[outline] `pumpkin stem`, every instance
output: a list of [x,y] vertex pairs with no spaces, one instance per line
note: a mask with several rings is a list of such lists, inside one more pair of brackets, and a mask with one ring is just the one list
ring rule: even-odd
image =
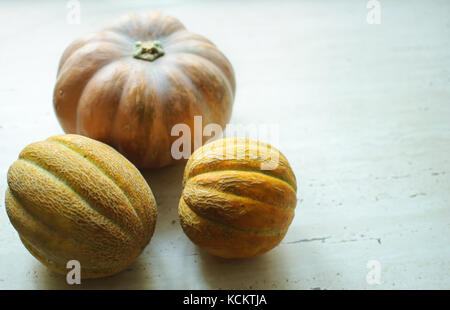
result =
[[153,61],[158,58],[164,55],[165,53],[161,43],[160,42],[155,40],[156,41],[136,41],[133,56],[135,58],[148,61]]

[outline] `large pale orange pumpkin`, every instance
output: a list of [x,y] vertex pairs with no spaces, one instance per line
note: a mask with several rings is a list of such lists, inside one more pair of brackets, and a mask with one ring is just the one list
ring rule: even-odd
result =
[[70,44],[65,51],[60,61],[56,86],[54,90],[54,107],[58,118],[65,132],[81,134],[109,144],[123,154],[137,166],[144,168],[165,166],[177,162],[171,155],[171,145],[178,137],[170,135],[174,125],[180,123],[188,125],[193,133],[194,115],[202,116],[203,125],[214,123],[223,127],[230,120],[235,91],[235,81],[233,69],[230,63],[214,44],[202,36],[188,32],[179,20],[158,12],[151,12],[146,14],[131,14],[123,16],[111,25],[98,32],[84,36]]
[[241,138],[227,138],[210,143],[196,150],[187,163],[184,175],[184,187],[179,205],[179,216],[183,230],[193,242],[211,254],[226,258],[243,258],[258,255],[268,251],[277,245],[284,237],[293,218],[296,205],[296,178],[286,158],[276,149],[270,145],[253,140]]
[[6,193],[6,207],[8,216],[25,246],[36,258],[53,271],[63,274],[67,273],[66,265],[69,260],[78,260],[81,265],[81,278],[93,278],[106,276],[119,272],[131,264],[149,242],[154,231],[157,213],[155,199],[145,180],[135,166],[115,150],[103,143],[78,135],[61,135],[28,145],[20,154],[18,160],[13,163],[8,172],[8,187]]

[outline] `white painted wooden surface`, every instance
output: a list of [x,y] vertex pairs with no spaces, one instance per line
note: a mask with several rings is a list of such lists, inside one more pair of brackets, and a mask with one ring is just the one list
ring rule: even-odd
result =
[[[2,1],[0,5],[0,198],[3,206],[7,169],[26,144],[62,132],[53,112],[52,95],[58,60],[65,47],[80,34],[94,30],[122,13],[159,9],[180,18],[190,30],[205,35],[221,48],[234,65],[238,85],[232,123],[278,123],[280,130],[280,148],[290,161],[298,178],[299,200],[295,218],[287,235],[280,246],[265,255],[253,259],[230,261],[215,258],[199,251],[182,232],[177,219],[177,203],[180,195],[183,166],[144,172],[157,198],[159,214],[155,235],[146,250],[129,269],[113,277],[82,282],[81,288],[199,289],[204,288],[303,289],[385,289],[450,288],[450,1],[404,1],[381,0],[381,25],[366,24],[366,0],[273,2],[211,1],[131,1],[81,1],[81,25],[71,25],[66,22],[66,1]],[[2,206],[0,213],[0,289],[33,289],[74,288],[67,285],[64,278],[47,271],[23,247]],[[377,260],[381,265],[381,285],[369,285],[366,281],[368,260]]]

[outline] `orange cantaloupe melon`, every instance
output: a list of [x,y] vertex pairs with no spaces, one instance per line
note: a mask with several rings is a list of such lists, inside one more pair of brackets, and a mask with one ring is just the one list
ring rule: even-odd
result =
[[254,140],[234,137],[214,141],[196,150],[189,159],[185,168],[182,195],[179,204],[179,217],[182,228],[191,241],[209,253],[224,258],[245,258],[262,254],[275,247],[284,237],[293,218],[297,200],[296,194],[297,188],[296,178],[286,158],[274,146]]
[[96,278],[112,275],[124,269],[132,263],[150,241],[154,231],[157,214],[155,199],[150,188],[137,168],[118,152],[105,144],[80,135],[59,135],[40,142],[33,143],[24,148],[17,159],[11,166],[8,172],[8,187],[6,191],[6,210],[12,224],[19,234],[21,240],[30,253],[50,269],[63,275],[70,271],[65,267],[69,260],[78,260],[81,264],[81,278]]

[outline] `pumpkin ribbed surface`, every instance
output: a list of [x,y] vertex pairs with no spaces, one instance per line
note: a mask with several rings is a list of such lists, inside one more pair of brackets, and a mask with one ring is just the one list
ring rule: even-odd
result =
[[[212,254],[227,258],[238,258],[259,255],[275,247],[283,238],[293,218],[296,204],[296,180],[288,161],[277,149],[264,143],[244,138],[226,138],[207,144],[193,153],[186,166],[183,181],[184,186],[179,206],[179,215],[182,228],[190,239],[196,244]],[[272,170],[261,170],[263,164],[271,164]]]
[[70,44],[61,57],[53,98],[56,115],[66,133],[79,134],[104,142],[112,146],[124,155],[139,168],[157,168],[178,162],[171,154],[171,146],[178,137],[172,134],[172,128],[177,124],[186,124],[194,133],[194,116],[202,116],[202,125],[213,123],[223,126],[230,120],[235,91],[235,78],[233,69],[229,61],[215,45],[203,36],[189,32],[178,19],[158,12],[150,12],[141,14],[128,14],[121,17],[108,26],[95,33],[84,35]]
[[67,273],[66,264],[69,260],[78,260],[81,265],[81,274],[83,278],[101,277],[113,274],[127,267],[141,252],[149,242],[154,230],[156,218],[156,203],[150,188],[138,170],[118,152],[103,143],[77,135],[61,135],[28,145],[19,155],[19,159],[12,164],[8,172],[8,188],[6,192],[6,209],[11,222],[18,232],[23,243],[34,256],[50,269],[63,274]]

